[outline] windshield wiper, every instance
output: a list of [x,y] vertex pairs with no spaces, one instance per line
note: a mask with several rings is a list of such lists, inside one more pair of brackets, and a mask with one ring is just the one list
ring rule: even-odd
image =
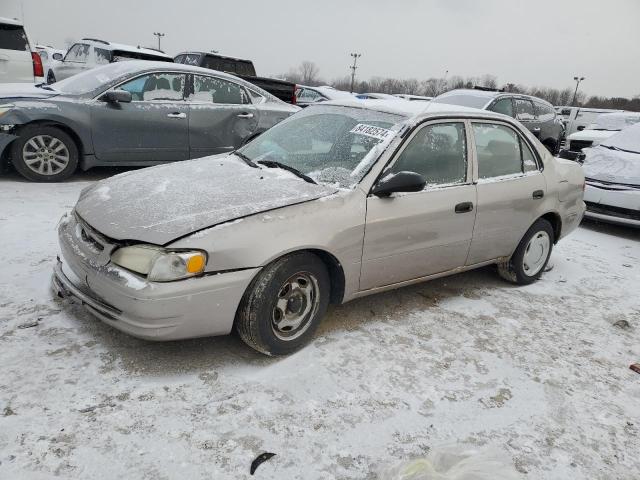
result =
[[272,168],[280,168],[288,171],[294,174],[309,183],[316,184],[318,183],[310,177],[295,168],[277,161],[269,160],[260,160],[256,163]]
[[34,85],[36,86],[36,87],[51,91],[54,91],[54,89],[49,86],[45,83],[44,82],[42,83]]
[[241,159],[248,165],[254,168],[259,168],[259,166],[252,160],[248,157],[242,153],[238,151],[234,151],[233,154],[237,156]]

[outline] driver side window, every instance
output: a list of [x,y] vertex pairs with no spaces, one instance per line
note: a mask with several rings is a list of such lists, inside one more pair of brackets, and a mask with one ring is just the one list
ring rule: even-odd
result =
[[391,171],[395,173],[406,171],[418,173],[426,179],[428,185],[460,184],[466,182],[467,162],[467,150],[464,125],[461,121],[453,123],[440,123],[425,126],[417,132],[400,154]]

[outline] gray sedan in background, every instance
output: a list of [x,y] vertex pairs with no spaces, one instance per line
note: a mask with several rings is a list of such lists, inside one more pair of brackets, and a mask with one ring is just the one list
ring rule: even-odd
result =
[[52,282],[58,295],[76,297],[103,322],[137,337],[164,340],[226,334],[235,329],[249,346],[268,354],[287,354],[308,343],[330,303],[341,303],[370,294],[495,263],[503,277],[515,283],[528,284],[540,278],[555,243],[575,229],[582,220],[584,176],[579,163],[553,158],[539,141],[519,123],[501,114],[447,105],[416,102],[354,99],[342,102],[327,102],[306,108],[233,153],[126,173],[98,182],[83,191],[73,211],[59,223],[60,256]]
[[51,85],[7,84],[0,86],[0,153],[5,161],[10,160],[17,171],[29,180],[46,182],[59,181],[68,177],[79,167],[85,170],[95,166],[145,166],[233,151],[266,130],[299,110],[251,84],[231,75],[202,68],[163,62],[129,61],[105,65],[79,74]]

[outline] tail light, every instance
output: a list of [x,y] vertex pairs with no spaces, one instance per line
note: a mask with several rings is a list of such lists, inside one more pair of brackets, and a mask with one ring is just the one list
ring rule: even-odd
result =
[[33,68],[34,76],[37,77],[44,77],[44,71],[42,62],[41,58],[39,54],[35,52],[32,52],[31,55],[32,56]]
[[294,85],[293,93],[292,94],[291,103],[292,105],[296,105],[297,101],[296,93],[297,89],[297,85]]

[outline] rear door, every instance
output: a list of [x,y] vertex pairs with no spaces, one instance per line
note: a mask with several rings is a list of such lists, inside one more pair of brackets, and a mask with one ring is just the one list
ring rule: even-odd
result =
[[55,67],[55,76],[57,81],[67,78],[80,72],[88,68],[87,62],[88,62],[91,52],[91,47],[89,44],[81,43],[76,43],[68,50],[63,60]]
[[188,127],[188,118],[189,110],[184,99],[186,75],[181,73],[163,72],[155,72],[131,79],[116,87],[130,92],[134,101],[130,103],[108,103],[96,100],[92,106],[92,137],[96,156],[100,161],[117,162],[162,162],[188,159],[189,154]]
[[481,121],[473,121],[472,126],[478,170],[477,193],[477,211],[472,243],[467,264],[470,265],[510,255],[526,231],[537,217],[538,206],[546,194],[546,182],[540,170],[541,163],[534,155],[532,147],[513,127],[499,122]]
[[0,23],[0,83],[25,82],[34,82],[33,62],[30,49],[29,43],[23,27],[18,25]]
[[404,171],[411,171],[423,175],[427,181],[426,187],[420,192],[393,194],[389,197],[368,196],[365,236],[363,250],[360,289],[365,290],[411,280],[464,266],[468,255],[475,220],[476,188],[472,181],[468,150],[469,139],[465,122],[461,120],[442,120],[423,125],[416,129],[391,166],[382,176]]
[[535,113],[533,102],[527,98],[513,98],[515,114],[516,114],[515,118],[519,121],[537,137],[540,137],[541,129]]
[[212,75],[190,75],[189,90],[187,97],[187,103],[189,111],[189,142],[190,158],[196,158],[235,150],[251,137],[257,129],[259,112],[251,102],[247,90],[241,85],[229,80]]

